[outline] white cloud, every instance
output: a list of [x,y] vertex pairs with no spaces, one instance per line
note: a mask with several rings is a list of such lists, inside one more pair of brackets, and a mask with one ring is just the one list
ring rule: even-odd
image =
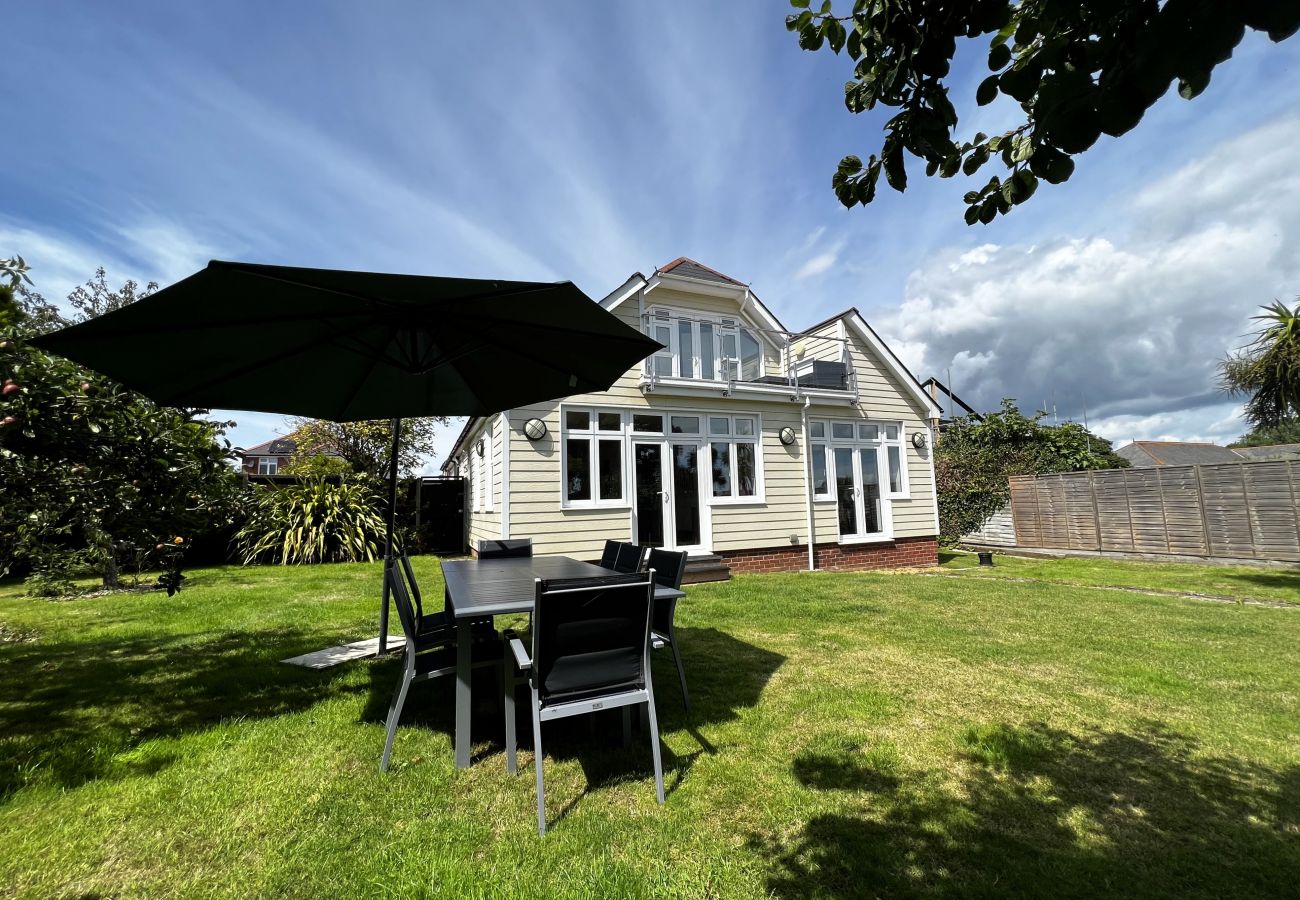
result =
[[1036,235],[1034,245],[984,245],[971,250],[942,252],[909,277],[902,305],[876,322],[921,378],[951,372],[955,390],[976,407],[994,407],[1002,397],[1017,397],[1026,409],[1054,400],[1062,415],[1080,418],[1086,406],[1100,433],[1122,440],[1138,437],[1229,439],[1245,430],[1228,399],[1217,391],[1214,364],[1252,328],[1249,319],[1261,303],[1300,292],[1300,261],[1292,249],[1300,244],[1300,173],[1286,149],[1300,144],[1300,117],[1291,117],[1222,143],[1200,160],[1153,183],[1114,217],[1131,225],[1127,232]]
[[807,260],[796,272],[794,277],[797,281],[817,276],[826,272],[836,263],[838,256],[837,252],[833,251],[819,254]]

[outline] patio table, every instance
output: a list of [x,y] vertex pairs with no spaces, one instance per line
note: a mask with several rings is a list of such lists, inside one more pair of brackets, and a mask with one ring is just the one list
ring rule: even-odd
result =
[[[497,615],[532,612],[535,599],[535,580],[603,576],[621,574],[594,564],[563,556],[536,556],[485,560],[454,560],[441,562],[448,612],[456,622],[457,640],[455,711],[455,764],[459,769],[470,766],[471,663],[472,622]],[[655,590],[656,599],[682,598],[686,595],[680,590],[658,585]]]

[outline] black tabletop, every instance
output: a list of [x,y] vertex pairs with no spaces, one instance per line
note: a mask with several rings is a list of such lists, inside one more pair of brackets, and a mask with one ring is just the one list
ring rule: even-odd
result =
[[[441,562],[441,567],[453,614],[458,619],[513,613],[530,612],[534,604],[536,579],[578,578],[618,574],[601,566],[562,556],[533,556],[535,557],[482,560],[454,560]],[[658,587],[655,596],[685,596],[682,592],[670,588]]]

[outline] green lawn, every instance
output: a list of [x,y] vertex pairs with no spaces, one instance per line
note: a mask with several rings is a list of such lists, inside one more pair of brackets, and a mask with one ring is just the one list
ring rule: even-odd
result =
[[[957,572],[753,576],[691,588],[678,617],[695,712],[684,715],[669,655],[655,657],[669,792],[665,808],[655,805],[647,745],[623,751],[618,717],[558,723],[548,732],[546,765],[552,833],[536,836],[530,752],[521,753],[522,777],[507,777],[488,691],[478,712],[475,766],[459,772],[452,765],[450,679],[413,689],[388,775],[377,767],[397,661],[352,663],[323,673],[283,666],[278,659],[372,632],[378,571],[374,565],[199,570],[179,596],[127,595],[60,602],[27,599],[15,587],[0,590],[0,896],[444,896],[448,897],[1039,896],[1294,897],[1300,864],[1300,609],[1214,603],[1056,582],[1183,588],[1214,578],[1212,592],[1298,600],[1300,591],[1221,570],[1148,567],[1000,559],[994,574]],[[417,569],[427,596],[440,596],[436,559],[419,559]]]
[[1223,566],[1119,560],[1090,557],[1050,558],[1013,557],[995,553],[993,567],[979,567],[975,553],[955,551],[941,553],[941,564],[944,569],[982,577],[1005,578],[1029,578],[1044,581],[1085,586],[1112,586],[1269,602],[1300,603],[1300,568]]

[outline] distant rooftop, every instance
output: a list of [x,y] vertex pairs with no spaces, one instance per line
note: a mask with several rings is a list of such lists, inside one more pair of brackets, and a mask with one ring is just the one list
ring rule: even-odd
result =
[[1210,443],[1159,441],[1135,441],[1116,450],[1117,454],[1127,459],[1135,467],[1146,467],[1170,465],[1197,465],[1241,461],[1242,457],[1229,448]]

